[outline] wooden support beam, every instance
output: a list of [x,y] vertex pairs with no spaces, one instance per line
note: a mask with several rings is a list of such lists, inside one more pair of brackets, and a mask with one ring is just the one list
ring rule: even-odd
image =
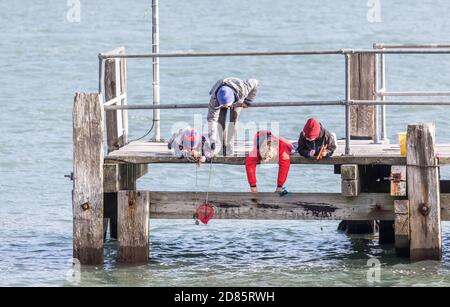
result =
[[104,193],[111,193],[116,192],[120,190],[119,179],[119,164],[104,163]]
[[[215,218],[220,219],[273,219],[336,220],[392,220],[394,215],[393,208],[394,199],[388,194],[361,194],[357,197],[347,197],[333,193],[290,193],[282,197],[274,193],[258,193],[256,197],[249,193],[229,193],[211,192],[209,196],[209,202],[215,206],[216,210]],[[150,209],[152,218],[183,219],[193,219],[196,207],[204,201],[206,194],[191,192],[150,192]]]
[[74,172],[73,209],[73,250],[74,258],[78,259],[81,264],[92,265],[103,263],[103,162],[103,107],[98,93],[92,94],[80,93],[76,93],[75,97],[73,113],[73,156]]
[[[291,164],[315,164],[334,165],[347,164],[370,165],[406,165],[406,158],[396,154],[394,155],[386,155],[382,156],[377,154],[378,155],[360,155],[350,156],[338,155],[318,160],[302,157],[298,155],[291,155]],[[181,164],[194,163],[186,159],[180,159],[174,156],[166,155],[150,154],[144,151],[126,152],[122,152],[119,150],[110,154],[106,157],[105,162],[117,163],[124,162],[136,164],[171,163]],[[213,164],[241,165],[245,165],[245,156],[218,156],[213,159]]]
[[395,242],[396,252],[397,256],[401,257],[405,257],[409,258],[410,254],[410,244],[409,207],[409,200],[394,200],[395,220]]
[[[387,193],[362,193],[357,197],[346,197],[338,193],[291,193],[282,197],[274,193],[258,193],[256,197],[251,193],[243,192],[210,192],[209,198],[216,207],[219,214],[214,218],[225,219],[302,219],[309,220],[313,219],[340,220],[371,220],[390,221],[394,220],[394,202],[396,198]],[[205,201],[206,193],[200,192],[166,192],[150,191],[150,199],[151,217],[159,219],[192,219],[196,207]],[[441,215],[443,221],[450,221],[450,194],[441,194]]]
[[[375,87],[376,81],[376,69],[375,54],[361,53],[350,54],[350,95],[351,99],[360,100],[376,100],[376,91]],[[355,105],[350,107],[351,117],[351,137],[354,139],[373,139],[375,134],[376,106]]]
[[408,126],[407,137],[407,181],[414,184],[414,188],[408,188],[408,198],[410,202],[410,230],[411,234],[410,259],[413,261],[430,260],[440,260],[442,256],[441,221],[439,170],[437,158],[435,156],[435,128],[433,124],[416,124]]
[[341,191],[343,196],[347,196],[351,197],[358,196],[361,190],[360,180],[359,173],[359,169],[358,165],[354,164],[346,164],[341,166]]
[[341,165],[341,179],[344,180],[359,180],[359,168],[357,164],[343,164],[345,165]]
[[343,196],[354,197],[359,195],[361,190],[360,181],[358,180],[342,180],[341,183],[341,188],[342,194]]
[[149,258],[149,199],[148,192],[132,191],[120,191],[118,194],[118,217],[119,233],[118,243],[119,247],[118,254],[118,261],[121,263],[132,263],[130,264],[146,263]]
[[407,196],[407,185],[406,166],[392,166],[391,169],[390,182],[391,180],[391,192],[390,192],[392,196]]
[[110,237],[117,240],[117,192],[121,190],[136,190],[136,180],[148,173],[148,165],[144,164],[125,164],[104,164],[104,191],[105,195],[104,199],[105,213],[105,218],[109,218],[110,232]]
[[[341,191],[343,196],[354,197],[360,195],[361,189],[360,166],[356,164],[347,164],[345,165],[341,165]],[[363,221],[354,221],[346,220],[337,228],[344,231],[348,234],[373,234],[375,231],[375,223],[373,220]]]

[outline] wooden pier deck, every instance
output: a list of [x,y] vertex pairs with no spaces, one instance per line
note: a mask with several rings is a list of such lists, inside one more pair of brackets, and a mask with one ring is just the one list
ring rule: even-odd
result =
[[[215,209],[217,219],[323,219],[344,220],[346,233],[375,233],[378,224],[380,244],[393,243],[399,256],[407,256],[413,261],[442,259],[441,221],[450,219],[450,181],[440,179],[440,167],[450,164],[450,144],[435,144],[435,126],[430,123],[411,124],[404,128],[407,133],[407,156],[401,156],[399,145],[386,143],[375,144],[370,140],[362,142],[361,138],[376,139],[376,110],[374,105],[346,105],[346,138],[349,142],[351,153],[346,155],[344,141],[338,140],[338,149],[332,157],[319,160],[304,158],[297,154],[291,156],[292,164],[323,164],[334,165],[334,173],[341,175],[341,193],[291,193],[282,197],[275,193],[246,193],[239,186],[235,192],[210,192],[208,201]],[[180,159],[173,155],[164,142],[134,141],[128,143],[128,110],[107,110],[105,106],[127,106],[126,67],[125,57],[104,60],[104,76],[100,75],[100,93],[76,93],[74,102],[73,123],[74,165],[72,177],[73,191],[74,257],[82,264],[102,264],[105,233],[109,226],[111,238],[117,239],[118,251],[118,261],[122,263],[146,263],[149,258],[149,232],[148,222],[150,218],[193,218],[197,208],[206,198],[205,192],[163,191],[138,191],[136,181],[148,171],[148,164],[167,163],[194,163],[186,159]],[[357,53],[346,56],[348,99],[375,101],[376,60],[374,54]],[[254,145],[250,142],[237,142],[234,156],[214,156],[213,163],[236,165],[245,165],[245,155]],[[151,176],[160,176],[156,166],[151,171]],[[123,48],[116,53],[124,54]],[[107,155],[103,148],[107,144]]]
[[[406,165],[406,157],[400,156],[400,149],[398,144],[375,144],[370,140],[351,140],[352,155],[344,155],[344,140],[339,140],[337,149],[335,153],[332,157],[320,160],[310,159],[304,158],[297,154],[291,155],[291,163],[296,164],[329,164],[338,165],[347,164],[370,165]],[[134,141],[124,146],[117,150],[110,152],[105,158],[105,162],[111,163],[118,162],[138,164],[165,163],[193,163],[186,159],[182,159],[175,157],[164,142]],[[233,156],[217,156],[213,158],[213,163],[241,165],[245,164],[245,154],[254,146],[250,143],[238,142],[235,148]],[[438,155],[440,165],[450,164],[450,144],[436,145],[436,152]]]

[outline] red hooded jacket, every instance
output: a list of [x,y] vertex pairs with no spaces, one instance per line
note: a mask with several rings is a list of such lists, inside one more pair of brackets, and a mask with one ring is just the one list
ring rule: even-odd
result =
[[278,155],[279,167],[277,183],[278,188],[283,186],[287,178],[290,166],[290,155],[292,151],[293,147],[290,141],[284,138],[273,135],[269,130],[263,130],[256,133],[254,140],[254,147],[252,151],[246,156],[246,166],[247,178],[249,183],[251,187],[255,187],[257,182],[256,177],[256,166],[260,163],[261,159],[259,148],[259,144],[261,144],[263,140],[267,138],[268,134],[272,138],[272,142],[279,142],[279,153]]

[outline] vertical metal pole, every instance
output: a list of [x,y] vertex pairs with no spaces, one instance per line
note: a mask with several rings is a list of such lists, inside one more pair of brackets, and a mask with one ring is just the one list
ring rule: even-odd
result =
[[[387,138],[386,119],[386,105],[382,105],[381,108],[381,140],[386,142]],[[381,82],[380,86],[382,92],[386,92],[386,85],[385,64],[385,54],[381,54],[381,69],[380,67],[381,73]],[[386,96],[383,95],[381,98],[382,102],[386,100]]]
[[102,75],[103,75],[102,71],[103,61],[100,54],[99,53],[98,59],[99,57],[99,71],[98,86],[98,90],[99,94],[102,94]]
[[[374,144],[378,144],[380,143],[379,136],[379,109],[380,109],[379,105],[376,105],[375,108],[374,137]],[[375,80],[375,89],[376,93],[380,92],[379,87],[379,79],[380,75],[379,62],[379,55],[375,53],[375,75],[376,73]],[[377,100],[379,99],[378,94],[377,94],[375,99]]]
[[345,152],[346,156],[351,154],[350,143],[350,116],[351,118],[350,111],[350,60],[350,56],[347,52],[345,55],[345,83],[346,87],[345,92],[345,130],[346,137],[345,142]]
[[[159,0],[152,0],[152,53],[159,53]],[[153,89],[153,105],[160,105],[160,86],[159,79],[160,81],[159,61],[159,57],[154,57],[152,62],[153,70],[153,81],[152,85]],[[153,113],[154,135],[153,140],[157,142],[161,141],[160,128],[160,109],[154,109]]]

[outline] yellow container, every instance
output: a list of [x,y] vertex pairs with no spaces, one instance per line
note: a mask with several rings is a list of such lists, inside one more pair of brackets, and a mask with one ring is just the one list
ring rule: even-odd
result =
[[407,144],[406,139],[407,133],[405,132],[400,132],[402,133],[398,133],[398,139],[400,148],[400,152],[402,156],[406,156]]

